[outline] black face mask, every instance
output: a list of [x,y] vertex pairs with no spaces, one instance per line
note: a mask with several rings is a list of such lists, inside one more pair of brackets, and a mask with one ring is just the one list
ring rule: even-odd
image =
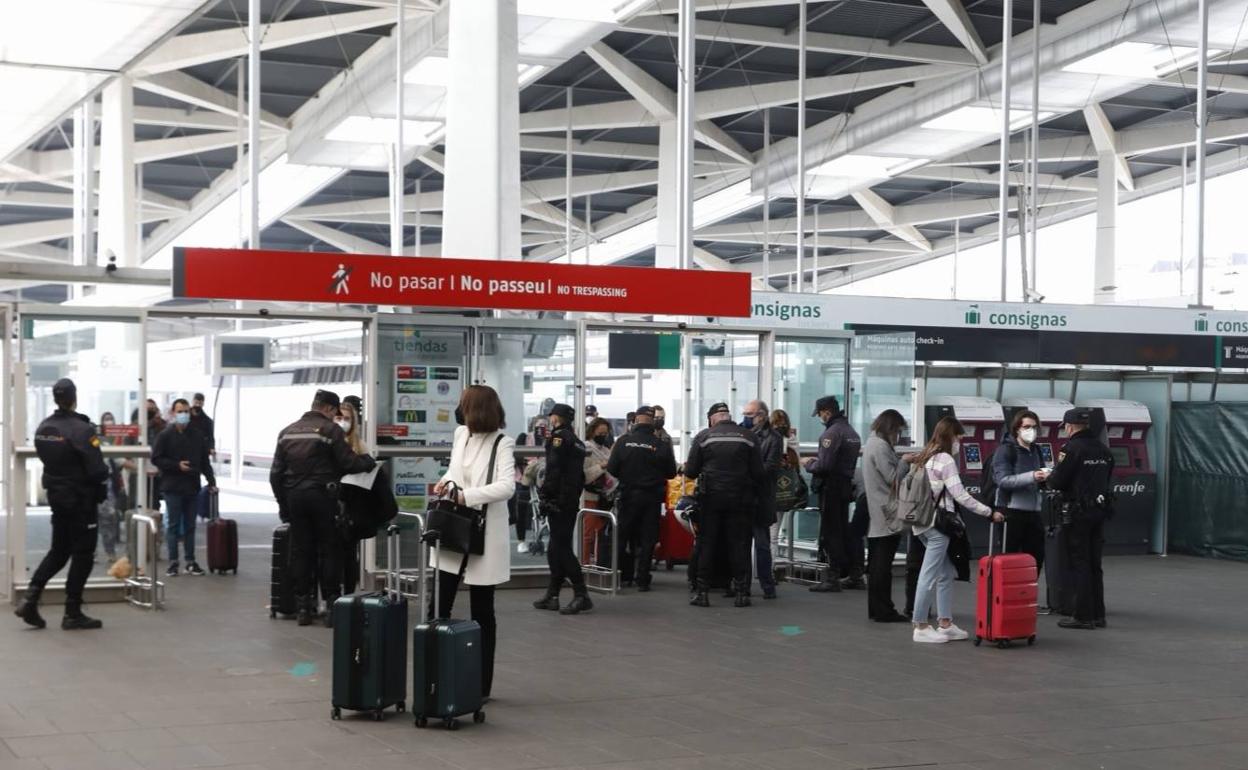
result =
[[600,446],[606,447],[610,445],[610,440],[609,436],[605,435],[595,435],[592,440]]
[[157,417],[158,413],[158,409],[148,409],[147,412],[149,419]]
[[457,406],[454,411],[454,416],[455,420],[458,425],[465,425],[465,420],[464,415],[461,407]]
[[656,430],[663,428],[665,423],[665,418],[661,417],[656,417],[653,422],[653,425]]

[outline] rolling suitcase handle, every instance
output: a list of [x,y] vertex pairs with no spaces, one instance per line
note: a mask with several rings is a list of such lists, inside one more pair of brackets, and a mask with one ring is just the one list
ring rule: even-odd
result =
[[[996,522],[990,518],[988,554],[989,558],[994,555],[995,532]],[[1008,533],[1008,522],[1002,521],[1002,551],[1004,554]]]
[[396,603],[401,596],[400,589],[400,527],[393,523],[388,526],[386,543],[388,568],[386,573],[385,590]]
[[[431,621],[437,622],[440,614],[439,609],[439,597],[440,593],[439,586],[439,568],[433,568],[433,583],[432,587],[433,595],[432,599],[433,607],[433,614]],[[437,530],[426,530],[421,537],[422,543],[422,547],[427,547],[431,550],[437,548],[437,543],[440,538],[440,532]],[[427,611],[422,607],[421,612]]]

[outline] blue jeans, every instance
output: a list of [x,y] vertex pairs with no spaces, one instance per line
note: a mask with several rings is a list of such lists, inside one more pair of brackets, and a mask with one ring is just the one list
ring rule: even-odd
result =
[[949,538],[934,528],[917,536],[925,544],[926,550],[919,574],[912,617],[915,623],[927,623],[934,593],[938,619],[952,619],[952,598],[954,582],[957,576],[956,569],[947,556]]
[[183,495],[166,493],[164,499],[166,506],[166,537],[169,561],[174,562],[178,560],[178,540],[185,540],[185,558],[187,562],[195,562],[195,539],[197,504],[198,494]]
[[753,527],[753,532],[755,556],[755,567],[760,587],[765,591],[772,590],[776,587],[774,573],[773,558],[771,548],[771,525],[763,525]]

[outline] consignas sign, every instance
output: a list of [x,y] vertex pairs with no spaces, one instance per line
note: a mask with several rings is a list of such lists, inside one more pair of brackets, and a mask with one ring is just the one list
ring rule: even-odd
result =
[[406,257],[237,249],[175,248],[173,271],[173,297],[183,298],[310,302],[526,310],[551,310],[720,317],[750,316],[750,274],[734,272],[552,264],[538,262]]

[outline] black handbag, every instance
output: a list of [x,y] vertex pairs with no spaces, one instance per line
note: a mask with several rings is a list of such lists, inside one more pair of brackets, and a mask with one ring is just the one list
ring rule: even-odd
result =
[[[450,481],[446,486],[443,496],[433,501],[427,508],[426,532],[437,532],[437,544],[442,548],[468,555],[483,555],[485,546],[486,511],[460,504],[455,500],[461,487]],[[493,483],[498,446],[503,437],[501,433],[495,440],[490,456],[489,467],[486,485]]]

